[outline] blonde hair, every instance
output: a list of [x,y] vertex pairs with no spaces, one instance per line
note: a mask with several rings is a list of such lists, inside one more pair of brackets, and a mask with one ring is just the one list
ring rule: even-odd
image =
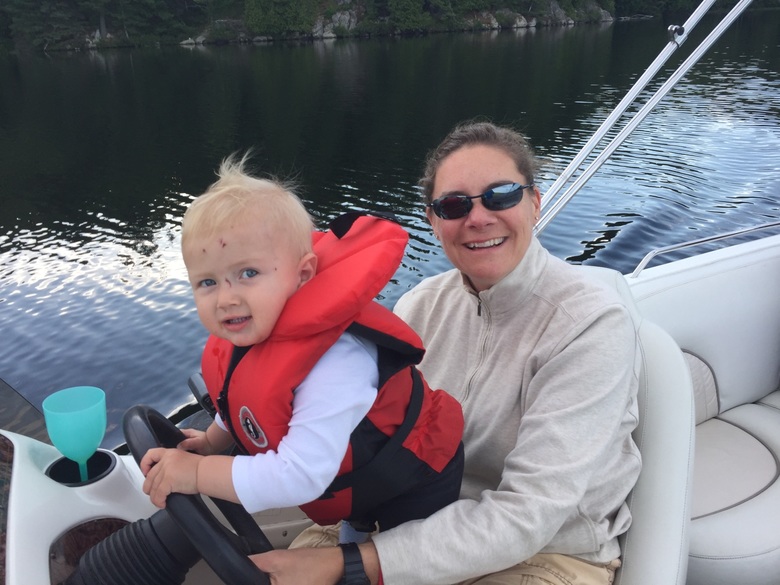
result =
[[222,161],[217,174],[219,178],[201,195],[195,199],[184,214],[182,222],[182,248],[186,247],[192,239],[208,237],[221,228],[237,224],[242,225],[252,221],[262,222],[264,226],[273,229],[276,236],[285,240],[292,251],[301,257],[312,251],[311,233],[314,228],[312,218],[295,192],[291,183],[286,183],[274,178],[266,179],[255,177],[247,173],[244,169],[251,153],[247,152],[240,160],[235,153]]

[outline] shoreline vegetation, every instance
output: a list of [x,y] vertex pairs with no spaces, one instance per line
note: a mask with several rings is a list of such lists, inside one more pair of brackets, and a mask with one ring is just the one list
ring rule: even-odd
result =
[[[277,41],[308,41],[343,38],[364,38],[378,36],[410,36],[441,32],[504,30],[609,22],[615,20],[658,17],[670,14],[688,14],[698,5],[698,0],[500,0],[273,0],[5,0],[0,6],[0,51],[23,52],[73,51],[170,45],[182,46],[267,43]],[[754,0],[753,7],[780,7],[780,0]],[[737,0],[726,0],[716,6],[718,10],[728,10]]]

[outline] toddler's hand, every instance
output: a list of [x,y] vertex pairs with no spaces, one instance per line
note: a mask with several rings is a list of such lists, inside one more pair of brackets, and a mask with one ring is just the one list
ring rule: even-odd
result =
[[176,449],[155,448],[148,451],[144,456],[139,464],[142,472],[146,477],[143,486],[144,493],[148,494],[153,504],[160,508],[164,508],[168,494],[173,493],[193,494],[197,493],[197,468],[203,456]]
[[181,431],[187,437],[177,445],[177,448],[187,451],[193,451],[202,455],[214,455],[213,448],[208,439],[207,433],[203,431],[200,431],[193,429],[186,428]]

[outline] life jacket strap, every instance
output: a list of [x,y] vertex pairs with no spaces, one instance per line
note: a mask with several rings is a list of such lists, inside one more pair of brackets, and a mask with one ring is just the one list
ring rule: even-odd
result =
[[392,465],[392,459],[394,458],[416,423],[422,408],[424,392],[424,386],[420,372],[414,367],[410,367],[413,382],[409,404],[403,422],[379,451],[366,465],[336,477],[325,492],[325,497],[330,493],[357,486],[363,483],[367,483],[377,476],[378,470],[382,470],[385,474]]

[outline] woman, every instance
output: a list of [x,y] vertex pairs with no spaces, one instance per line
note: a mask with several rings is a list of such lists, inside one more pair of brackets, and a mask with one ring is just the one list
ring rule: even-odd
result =
[[[638,355],[636,334],[630,316],[616,294],[549,254],[532,234],[540,209],[540,192],[534,184],[535,161],[529,145],[517,132],[485,122],[457,126],[429,156],[422,182],[428,219],[455,269],[424,281],[400,299],[395,309],[421,336],[428,350],[420,367],[433,387],[445,388],[460,401],[464,409],[466,462],[460,499],[427,519],[411,522],[379,534],[360,547],[360,559],[370,583],[401,584],[609,584],[619,563],[618,536],[628,529],[631,517],[624,501],[639,475],[640,455],[630,435],[637,422]],[[344,575],[344,561],[335,549],[277,551],[254,558],[260,568],[270,573],[274,584],[335,583]],[[351,562],[349,576],[357,572]]]

